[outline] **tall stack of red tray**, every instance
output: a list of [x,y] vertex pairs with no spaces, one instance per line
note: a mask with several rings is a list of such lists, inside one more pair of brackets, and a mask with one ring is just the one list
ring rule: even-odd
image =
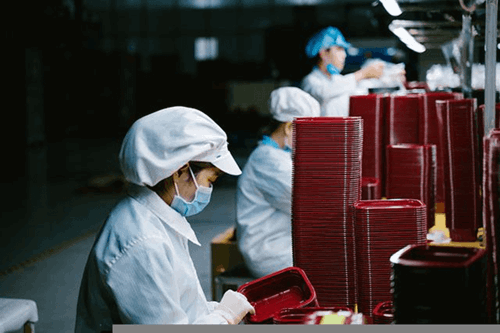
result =
[[499,312],[497,303],[500,299],[500,293],[498,285],[495,284],[495,279],[500,278],[500,274],[498,261],[500,258],[500,225],[498,221],[500,217],[499,193],[500,171],[500,129],[493,129],[483,140],[483,173],[482,192],[483,214],[483,225],[488,259],[487,272],[488,277],[487,286],[488,317],[492,320],[490,323],[500,323]]
[[316,117],[294,119],[294,139],[292,185],[292,244],[294,265],[304,270],[316,291],[320,306],[346,306],[352,308],[355,303],[355,258],[353,217],[351,210],[354,203],[361,199],[361,178],[363,121],[361,117]]
[[409,94],[407,95],[389,95],[384,97],[385,105],[385,130],[386,134],[385,145],[388,145],[402,143],[419,143],[419,94]]
[[482,159],[482,144],[483,130],[482,122],[483,116],[480,108],[476,108],[476,99],[454,100],[436,101],[436,106],[439,126],[440,144],[443,150],[444,164],[445,188],[446,224],[450,232],[450,236],[453,241],[477,241],[477,232],[482,220],[482,213],[480,196]]
[[383,156],[385,144],[384,143],[384,108],[382,95],[378,94],[370,94],[366,95],[350,96],[349,113],[350,116],[358,116],[362,117],[364,125],[363,131],[364,133],[363,150],[362,177],[366,177],[377,178],[381,182],[383,178],[383,167],[384,161]]
[[427,231],[435,225],[436,162],[436,145],[399,144],[397,145],[388,145],[386,151],[387,162],[386,191],[385,191],[387,199],[417,199],[423,202],[427,208]]
[[396,252],[410,244],[425,244],[427,235],[426,226],[426,207],[421,201],[412,199],[395,199],[393,200],[374,200],[360,201],[354,204],[355,233],[356,237],[356,254],[358,311],[368,315],[372,314],[378,303],[392,299],[390,280],[391,270],[390,257]]
[[437,167],[436,202],[444,203],[445,199],[443,161],[442,151],[439,142],[439,134],[436,110],[436,101],[438,100],[463,99],[463,94],[454,92],[428,92],[419,95],[419,143],[424,144],[435,144],[437,152]]

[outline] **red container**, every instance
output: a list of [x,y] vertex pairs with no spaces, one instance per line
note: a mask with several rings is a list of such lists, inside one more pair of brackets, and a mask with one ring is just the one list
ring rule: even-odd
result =
[[386,302],[381,302],[377,305],[373,311],[373,323],[376,324],[391,324],[393,320],[394,316],[393,302],[391,301],[384,301]]
[[419,95],[415,94],[410,94],[406,95],[391,95],[384,97],[385,103],[385,112],[386,116],[385,123],[386,138],[385,143],[387,145],[403,143],[419,143]]
[[500,239],[499,235],[500,231],[497,222],[500,217],[499,192],[498,184],[500,179],[499,175],[500,155],[500,129],[493,129],[483,140],[483,178],[482,189],[483,221],[484,235],[486,243],[486,248],[488,256],[487,275],[487,291],[488,317],[492,320],[489,324],[494,324],[498,323],[494,314],[496,313],[496,304],[500,298],[499,288],[495,284],[495,278],[500,276],[498,261],[500,257]]
[[477,231],[482,218],[482,213],[480,195],[482,160],[483,117],[481,108],[476,108],[476,99],[463,99],[461,100],[446,100],[436,101],[436,107],[439,126],[440,144],[443,150],[444,162],[445,186],[446,225],[450,232],[450,236],[453,241],[477,241]]
[[436,145],[399,144],[397,145],[388,145],[386,149],[387,164],[386,189],[385,193],[388,199],[418,199],[427,205],[427,230],[433,227],[435,223],[436,169]]
[[281,325],[284,324],[305,324],[305,323],[311,315],[319,313],[325,311],[330,311],[334,313],[341,311],[347,311],[352,312],[352,310],[346,307],[309,307],[305,308],[298,308],[288,309],[290,308],[283,309],[279,312],[273,317],[273,323]]
[[445,199],[444,182],[444,175],[442,150],[440,145],[439,136],[438,124],[436,110],[436,101],[441,100],[454,100],[463,99],[463,94],[451,92],[427,92],[427,93],[419,95],[419,142],[422,144],[436,144],[437,170],[436,197],[436,202],[444,203]]
[[285,308],[292,309],[313,306],[319,306],[316,296],[315,290],[303,270],[297,267],[289,267],[250,282],[246,283],[239,287],[237,291],[245,295],[250,303],[255,309],[255,315],[248,315],[244,318],[244,322],[248,324],[272,324],[274,315]]
[[376,178],[382,181],[384,159],[383,157],[385,144],[384,141],[384,107],[382,95],[378,94],[370,94],[366,95],[350,96],[349,113],[350,116],[360,116],[363,120],[364,126],[363,131],[364,133],[363,148],[362,176]]

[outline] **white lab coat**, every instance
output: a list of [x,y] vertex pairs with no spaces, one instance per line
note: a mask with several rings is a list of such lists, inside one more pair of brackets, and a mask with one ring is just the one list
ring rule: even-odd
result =
[[301,88],[317,99],[321,106],[321,116],[345,117],[349,116],[349,102],[350,96],[354,95],[367,94],[369,89],[364,88],[358,84],[353,73],[345,75],[333,75],[329,77],[319,70],[316,66],[301,82]]
[[256,277],[261,277],[293,265],[291,234],[291,198],[292,176],[292,159],[290,151],[260,143],[258,147],[252,152],[238,180],[237,193],[237,241],[239,249],[243,256],[246,264],[252,274]]
[[100,231],[88,258],[81,284],[77,308],[75,332],[97,332],[111,330],[113,324],[227,324],[226,320],[214,311],[218,302],[208,302],[198,279],[196,271],[189,252],[188,241],[200,245],[193,230],[187,220],[168,205],[154,192],[146,187],[131,185],[129,196],[124,199],[114,208]]

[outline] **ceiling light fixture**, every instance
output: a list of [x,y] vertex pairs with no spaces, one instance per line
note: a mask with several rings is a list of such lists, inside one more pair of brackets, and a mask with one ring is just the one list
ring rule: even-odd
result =
[[382,4],[388,13],[392,16],[398,16],[402,14],[402,11],[398,4],[396,0],[379,0]]
[[426,51],[426,50],[425,46],[419,43],[406,29],[402,27],[397,27],[392,22],[389,26],[390,31],[394,33],[407,47],[414,51],[418,53],[422,53]]

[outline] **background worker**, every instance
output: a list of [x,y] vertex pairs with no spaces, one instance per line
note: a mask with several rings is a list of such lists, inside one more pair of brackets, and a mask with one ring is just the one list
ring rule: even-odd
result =
[[320,105],[313,97],[296,87],[284,87],[275,90],[271,93],[269,101],[270,111],[273,118],[269,127],[268,134],[264,135],[258,146],[251,154],[238,180],[237,191],[237,241],[239,249],[249,270],[254,277],[258,278],[293,265],[291,235],[291,200],[292,178],[293,119],[297,117],[314,117],[320,115]]
[[351,74],[343,75],[341,73],[344,68],[346,56],[346,50],[352,45],[347,42],[342,34],[337,28],[331,27],[323,29],[311,37],[306,46],[305,51],[308,58],[315,58],[316,64],[310,73],[301,81],[301,88],[317,99],[321,105],[321,116],[326,116],[347,117],[349,114],[349,99],[351,95],[362,94],[367,94],[368,90],[358,85],[361,80],[381,77],[384,70],[384,64],[382,61],[378,62],[374,62],[363,68]]

